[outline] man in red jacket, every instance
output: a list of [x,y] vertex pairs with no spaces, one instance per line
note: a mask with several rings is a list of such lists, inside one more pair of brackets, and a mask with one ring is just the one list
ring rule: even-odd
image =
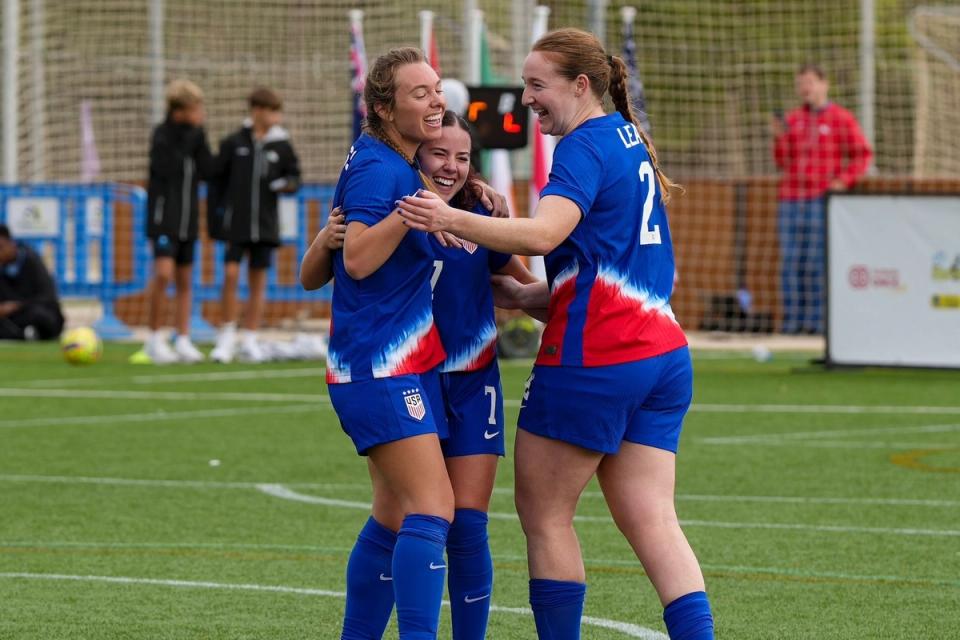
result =
[[775,141],[774,148],[775,161],[783,173],[778,194],[778,230],[780,243],[783,313],[781,332],[818,334],[823,332],[823,304],[824,232],[825,196],[828,191],[842,191],[851,187],[868,169],[873,153],[853,114],[828,100],[829,83],[822,69],[813,64],[805,64],[796,74],[796,91],[803,104],[787,113],[785,117],[774,117],[771,127]]

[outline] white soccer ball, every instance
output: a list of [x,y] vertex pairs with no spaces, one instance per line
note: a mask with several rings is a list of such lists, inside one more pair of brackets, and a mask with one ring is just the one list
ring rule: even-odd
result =
[[87,327],[73,328],[61,336],[61,348],[64,359],[72,365],[86,365],[95,363],[100,357],[102,353],[102,343],[98,335],[92,328]]
[[754,359],[758,362],[768,362],[772,357],[772,353],[768,347],[761,345],[755,345],[752,349],[752,354]]

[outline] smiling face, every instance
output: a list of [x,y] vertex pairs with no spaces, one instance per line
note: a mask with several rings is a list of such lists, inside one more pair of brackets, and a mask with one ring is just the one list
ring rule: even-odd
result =
[[440,138],[423,143],[417,154],[423,173],[432,179],[440,196],[447,202],[464,187],[470,170],[471,139],[467,132],[455,123],[449,126],[442,127]]
[[543,52],[533,51],[527,57],[523,66],[523,80],[525,86],[522,101],[525,106],[529,106],[538,118],[542,132],[549,135],[563,135],[570,132],[579,124],[578,119],[586,79],[583,75],[572,81],[560,75],[556,67]]
[[395,91],[393,105],[378,105],[376,109],[379,116],[383,119],[387,133],[411,157],[415,154],[418,146],[424,142],[438,139],[442,133],[442,117],[446,106],[442,93],[440,80],[435,71],[425,61],[404,65],[398,68],[395,78]]
[[829,87],[828,81],[824,78],[819,77],[814,71],[806,71],[797,75],[795,79],[796,92],[799,98],[807,105],[813,108],[821,108],[826,104]]

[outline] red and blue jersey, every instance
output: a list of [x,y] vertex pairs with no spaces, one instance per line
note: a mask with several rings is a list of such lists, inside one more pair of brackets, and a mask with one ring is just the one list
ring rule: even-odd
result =
[[[422,373],[430,370],[444,360],[445,354],[432,314],[430,278],[433,261],[433,249],[426,233],[409,230],[395,251],[380,268],[366,278],[355,280],[345,272],[342,250],[333,254],[334,285],[326,382],[333,384]],[[422,184],[417,167],[408,163],[397,153],[373,137],[363,134],[353,145],[340,175],[333,202],[344,211],[347,224],[357,221],[372,227],[396,210],[395,201],[420,189]]]
[[544,259],[551,293],[548,315],[537,363],[543,365],[570,366],[606,366],[657,356],[688,344],[669,304],[674,275],[674,258],[666,214],[652,160],[635,127],[617,112],[587,121],[562,138],[555,149],[550,177],[540,196],[559,195],[577,203],[583,217],[572,233]]
[[[490,251],[473,243],[464,242],[464,249],[442,247],[436,239],[430,236],[435,254],[433,265],[433,313],[447,356],[439,368],[442,373],[475,371],[486,367],[496,356],[497,328],[495,321],[490,276],[504,267],[510,259],[510,255]],[[479,203],[473,210],[477,215],[490,215]]]

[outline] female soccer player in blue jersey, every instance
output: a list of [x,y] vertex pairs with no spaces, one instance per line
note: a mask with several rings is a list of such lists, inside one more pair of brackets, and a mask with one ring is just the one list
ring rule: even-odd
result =
[[[344,212],[346,227],[343,249],[333,255],[334,288],[327,372],[329,395],[345,432],[350,436],[359,454],[367,456],[374,492],[373,512],[359,536],[346,568],[348,597],[342,639],[379,638],[387,621],[373,621],[369,611],[396,604],[401,640],[436,639],[446,566],[444,551],[454,512],[454,497],[439,441],[448,435],[436,367],[447,358],[432,316],[430,280],[434,254],[427,234],[409,231],[396,210],[395,201],[422,188],[423,183],[414,157],[420,143],[440,137],[445,106],[438,77],[417,48],[399,48],[378,57],[367,77],[363,95],[369,112],[364,132],[351,147],[336,188],[333,203]],[[398,504],[402,521],[388,521]]]
[[[537,281],[516,257],[495,253],[468,242],[465,247],[448,247],[431,237],[435,252],[431,279],[434,318],[448,357],[439,367],[445,413],[449,423],[449,437],[441,443],[455,496],[455,516],[447,539],[448,579],[454,640],[481,640],[485,638],[494,570],[487,539],[487,512],[494,485],[498,458],[504,454],[504,427],[501,383],[496,358],[496,330],[490,281],[490,273],[501,273],[528,284]],[[422,143],[417,155],[420,167],[441,199],[480,215],[488,215],[476,175],[470,168],[472,144],[467,122],[449,110],[444,116],[442,137]],[[321,287],[332,277],[330,262],[332,250],[336,249],[340,215],[336,209],[305,256],[301,268],[301,281],[308,290]],[[375,519],[389,527],[398,526],[404,517],[399,506],[374,498],[383,508]],[[367,607],[366,620],[382,630],[391,612],[388,599],[382,599],[379,608]],[[376,591],[378,578],[375,574],[366,591]]]
[[[491,219],[455,209],[430,194],[404,198],[400,208],[409,227],[428,231],[445,230],[495,251],[546,255],[548,283],[505,288],[517,307],[550,307],[540,352],[521,405],[516,444],[516,504],[527,539],[531,602],[540,639],[562,640],[578,639],[585,592],[585,572],[572,518],[584,485],[596,474],[615,522],[631,544],[662,601],[667,629],[673,640],[712,640],[713,621],[699,565],[679,525],[674,506],[675,457],[682,421],[692,397],[692,369],[686,340],[668,305],[675,268],[665,207],[672,185],[659,169],[654,150],[637,124],[626,93],[626,67],[621,59],[607,55],[593,34],[566,28],[541,37],[524,63],[524,103],[534,109],[544,133],[563,136],[556,148],[549,182],[542,192],[535,218]],[[608,89],[618,112],[606,115],[601,102]]]

